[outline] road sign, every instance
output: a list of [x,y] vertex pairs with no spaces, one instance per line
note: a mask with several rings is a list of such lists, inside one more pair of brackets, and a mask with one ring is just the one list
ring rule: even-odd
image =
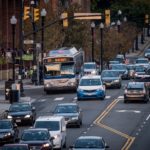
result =
[[33,40],[26,39],[25,41],[24,39],[24,44],[33,44],[34,43]]
[[103,14],[100,13],[74,13],[74,19],[82,20],[80,19],[85,20],[95,20],[102,19],[101,15]]

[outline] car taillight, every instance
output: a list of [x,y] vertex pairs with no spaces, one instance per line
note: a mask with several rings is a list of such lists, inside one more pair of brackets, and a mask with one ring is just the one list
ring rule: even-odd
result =
[[125,93],[126,95],[128,91],[127,90],[126,88],[124,92],[125,92]]

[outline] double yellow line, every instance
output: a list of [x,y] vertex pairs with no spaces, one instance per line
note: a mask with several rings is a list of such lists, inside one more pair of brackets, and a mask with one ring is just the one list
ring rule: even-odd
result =
[[120,101],[119,99],[115,99],[101,114],[94,122],[94,124],[95,124],[112,132],[127,139],[127,141],[124,146],[123,146],[121,150],[128,150],[134,141],[135,139],[135,137],[132,137],[115,129],[112,128],[102,123],[102,119],[108,115],[108,114],[116,104]]

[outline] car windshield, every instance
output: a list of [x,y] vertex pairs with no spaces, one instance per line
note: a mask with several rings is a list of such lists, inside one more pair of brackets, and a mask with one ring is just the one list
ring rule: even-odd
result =
[[94,64],[84,64],[83,68],[86,69],[96,69],[96,65]]
[[94,86],[101,85],[101,83],[100,79],[82,79],[80,83],[80,86]]
[[77,113],[77,106],[71,105],[67,105],[69,106],[57,106],[54,112],[55,113]]
[[145,68],[143,67],[136,67],[135,70],[137,72],[145,72]]
[[11,122],[7,121],[0,121],[0,129],[11,129],[12,127]]
[[116,71],[103,71],[101,75],[103,77],[118,77],[119,75],[120,74]]
[[28,104],[12,104],[10,107],[9,111],[11,112],[15,112],[26,111],[31,111],[31,106]]
[[102,141],[98,139],[79,139],[75,142],[75,146],[73,147],[78,148],[104,148],[104,145]]
[[147,59],[138,59],[137,61],[136,59],[136,63],[149,63]]
[[7,146],[2,148],[2,150],[28,150],[28,147],[27,146],[23,146],[15,145],[17,146],[14,145],[12,146],[7,147],[9,146]]
[[35,126],[33,127],[38,128],[47,128],[49,130],[54,131],[58,131],[60,128],[59,121],[36,121]]
[[144,52],[146,53],[150,53],[150,49],[148,49]]
[[112,65],[112,67],[111,65],[112,69],[117,70],[126,70],[128,68],[124,65]]
[[42,140],[48,140],[49,138],[49,132],[48,131],[44,131],[40,130],[41,131],[25,131],[22,135],[21,140],[26,141],[42,141],[40,140],[44,141]]
[[144,86],[143,84],[128,84],[127,89],[130,90],[143,90]]

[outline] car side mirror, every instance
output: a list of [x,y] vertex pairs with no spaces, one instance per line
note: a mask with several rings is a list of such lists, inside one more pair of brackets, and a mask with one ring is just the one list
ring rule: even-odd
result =
[[107,144],[105,147],[106,148],[110,148]]
[[56,138],[52,137],[51,136],[50,141],[52,141]]
[[4,111],[7,113],[10,111],[6,110]]

